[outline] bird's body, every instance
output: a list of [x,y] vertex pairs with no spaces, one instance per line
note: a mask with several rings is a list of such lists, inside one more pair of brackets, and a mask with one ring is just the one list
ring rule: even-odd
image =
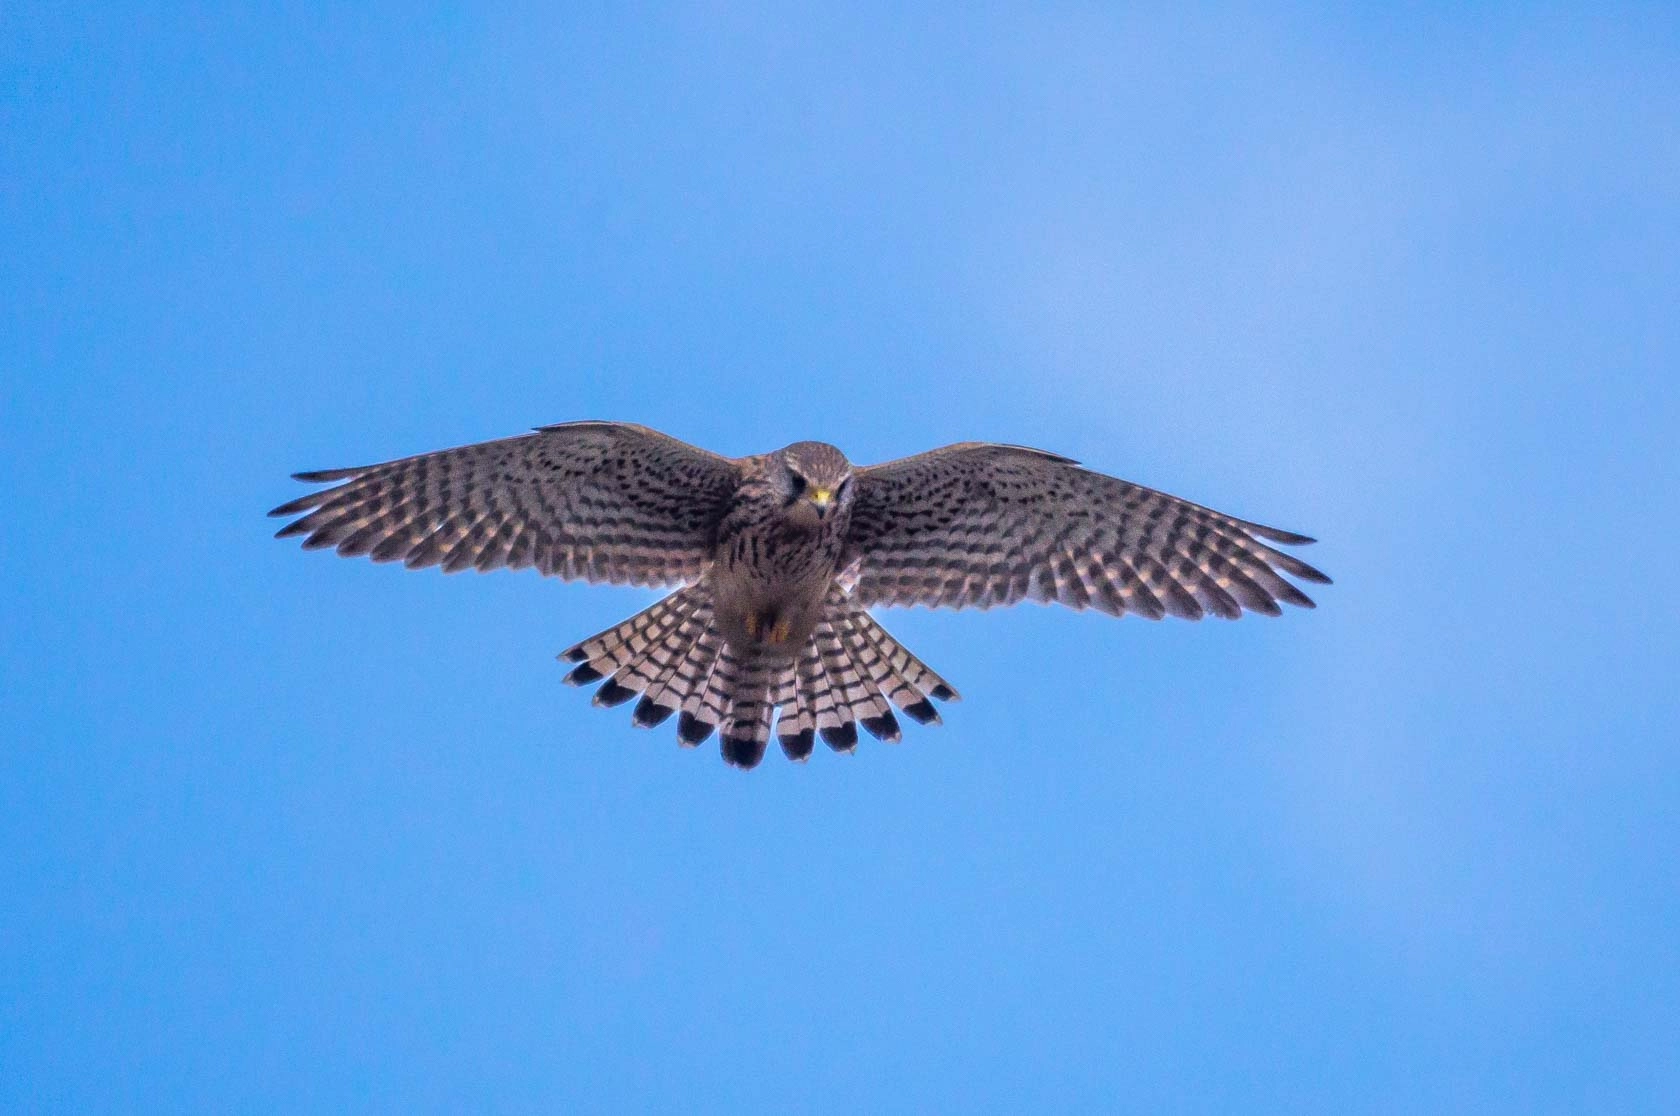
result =
[[[742,484],[719,526],[718,539],[708,580],[714,599],[717,625],[728,643],[742,653],[754,648],[790,658],[809,641],[819,620],[824,598],[837,573],[850,521],[850,504],[840,486],[849,483],[850,465],[837,448],[823,443],[799,443],[775,454],[744,459]],[[783,477],[801,477],[810,492],[827,492],[821,507],[808,499],[808,491],[792,492]],[[820,475],[820,480],[806,479],[808,472]],[[789,461],[798,463],[795,473]]]
[[677,714],[679,740],[692,746],[718,730],[728,762],[750,768],[761,759],[773,726],[789,758],[807,759],[818,736],[838,751],[855,747],[858,725],[883,740],[900,737],[894,708],[925,724],[940,719],[931,701],[955,700],[956,691],[872,620],[870,606],[902,604],[982,608],[1029,599],[1152,617],[1277,613],[1279,600],[1310,608],[1313,603],[1282,575],[1327,583],[1321,572],[1268,544],[1311,541],[1083,469],[1067,458],[1021,447],[968,442],[877,466],[854,468],[837,447],[813,441],[738,460],[720,457],[640,426],[584,421],[367,467],[297,475],[303,480],[344,482],[285,504],[271,514],[300,517],[277,532],[341,553],[453,570],[532,566],[563,578],[682,587],[648,609],[562,652],[573,684],[600,682],[595,703],[610,706],[639,697],[632,721],[649,727]]

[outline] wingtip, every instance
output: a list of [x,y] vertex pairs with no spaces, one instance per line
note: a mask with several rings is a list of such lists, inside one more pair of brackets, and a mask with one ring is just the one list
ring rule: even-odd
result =
[[1292,575],[1307,582],[1322,585],[1334,585],[1332,578],[1328,575],[1314,567],[1302,563],[1297,567],[1285,570]]
[[302,514],[318,507],[322,501],[318,492],[295,498],[273,508],[266,513],[268,517],[282,517]]
[[1302,546],[1315,544],[1318,540],[1314,537],[1277,528],[1256,524],[1249,524],[1248,529],[1253,533],[1266,540],[1284,545],[1295,546]]

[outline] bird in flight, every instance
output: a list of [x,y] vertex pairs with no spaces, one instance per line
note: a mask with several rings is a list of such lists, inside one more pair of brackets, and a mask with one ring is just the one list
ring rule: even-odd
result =
[[873,620],[869,608],[899,605],[988,608],[1029,599],[1119,615],[1238,618],[1245,610],[1277,616],[1280,602],[1311,609],[1314,602],[1284,576],[1328,585],[1328,576],[1276,546],[1314,541],[1082,468],[1070,458],[1014,445],[970,442],[872,466],[854,467],[834,445],[808,441],[732,460],[639,425],[585,420],[543,427],[530,433],[366,466],[295,474],[296,480],[333,485],[285,503],[269,514],[293,518],[276,537],[303,537],[303,547],[450,571],[532,567],[564,579],[678,588],[651,607],[563,652],[572,685],[599,683],[593,703],[611,707],[636,699],[632,723],[649,728],[676,715],[679,741],[693,747],[718,731],[725,761],[745,769],[760,763],[773,729],[787,757],[805,761],[819,738],[838,752],[855,749],[859,726],[880,740],[900,739],[895,709],[924,725],[941,720],[933,703],[958,699],[955,689]]

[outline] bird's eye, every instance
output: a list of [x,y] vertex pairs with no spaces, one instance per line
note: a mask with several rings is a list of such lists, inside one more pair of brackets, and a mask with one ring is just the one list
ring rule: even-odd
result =
[[837,487],[836,492],[837,496],[843,496],[848,490],[851,485],[851,476],[846,476]]
[[793,473],[791,476],[791,485],[792,491],[795,496],[799,496],[803,495],[809,485],[806,480],[801,474]]

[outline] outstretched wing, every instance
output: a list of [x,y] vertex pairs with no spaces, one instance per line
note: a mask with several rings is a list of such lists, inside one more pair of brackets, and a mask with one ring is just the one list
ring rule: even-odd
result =
[[1119,614],[1238,617],[1245,610],[1278,615],[1280,601],[1311,608],[1314,602],[1281,575],[1328,584],[1326,575],[1267,543],[1294,545],[1312,542],[1310,538],[1241,520],[1157,491],[1084,469],[1070,459],[1028,448],[984,443],[965,443],[859,470],[846,559],[858,561],[855,594],[866,605],[913,605],[986,608],[1030,599]]
[[272,510],[273,516],[300,516],[277,532],[277,537],[303,536],[306,549],[332,547],[345,556],[367,555],[376,561],[402,560],[410,569],[440,564],[446,572],[531,567],[569,579],[664,586],[698,577],[709,560],[717,524],[740,479],[736,463],[642,426],[604,422],[576,422],[541,428],[532,433],[361,467],[295,474],[304,482],[345,482],[299,498]]

